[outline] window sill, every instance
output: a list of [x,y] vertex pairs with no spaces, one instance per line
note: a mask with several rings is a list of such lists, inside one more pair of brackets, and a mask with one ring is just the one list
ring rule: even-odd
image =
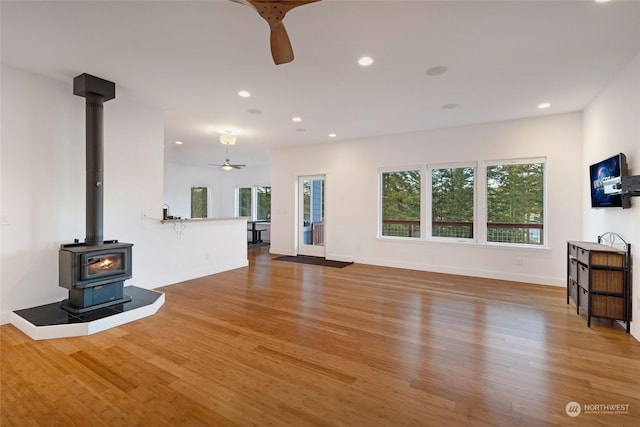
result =
[[383,236],[378,236],[376,240],[384,242],[404,243],[413,244],[421,244],[437,246],[462,246],[479,248],[514,251],[530,251],[540,253],[551,252],[551,248],[545,245],[526,245],[520,244],[482,243],[469,239],[453,239],[449,240],[439,239],[412,238],[406,237]]

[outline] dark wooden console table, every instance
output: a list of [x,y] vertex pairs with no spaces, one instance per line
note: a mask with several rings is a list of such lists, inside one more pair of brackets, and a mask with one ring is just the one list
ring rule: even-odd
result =
[[614,233],[606,233],[598,237],[598,243],[592,242],[569,241],[567,245],[567,304],[572,300],[576,305],[578,315],[582,309],[587,315],[587,327],[591,325],[591,317],[596,317],[624,321],[626,325],[626,332],[630,333],[631,311],[631,245]]

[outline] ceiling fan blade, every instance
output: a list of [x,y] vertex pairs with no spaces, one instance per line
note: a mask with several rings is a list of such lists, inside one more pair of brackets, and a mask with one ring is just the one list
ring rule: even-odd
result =
[[270,41],[272,57],[276,65],[291,62],[294,58],[292,46],[285,28],[282,21],[288,11],[296,7],[321,0],[230,0],[237,3],[241,3],[250,6],[256,10],[269,25],[271,30]]
[[294,55],[291,43],[285,28],[282,22],[279,22],[271,26],[271,32],[270,41],[272,57],[276,65],[290,62],[294,59]]

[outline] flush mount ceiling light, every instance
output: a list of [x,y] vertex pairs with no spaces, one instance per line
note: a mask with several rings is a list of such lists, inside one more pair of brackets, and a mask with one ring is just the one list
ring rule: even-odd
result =
[[250,92],[243,90],[242,90],[238,92],[238,95],[241,97],[246,98],[251,96]]
[[545,109],[549,107],[550,107],[551,104],[549,103],[542,103],[537,106],[538,109]]
[[373,59],[371,57],[365,56],[366,57],[361,57],[358,61],[359,65],[364,66],[369,66],[373,63]]
[[233,135],[231,135],[231,131],[225,131],[225,133],[224,134],[220,136],[220,142],[225,145],[234,145],[236,142],[236,137]]

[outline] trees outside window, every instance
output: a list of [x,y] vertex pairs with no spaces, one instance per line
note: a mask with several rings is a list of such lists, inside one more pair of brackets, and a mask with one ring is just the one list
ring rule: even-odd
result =
[[238,189],[238,216],[245,217],[252,217],[252,187],[242,187]]
[[256,220],[271,220],[271,187],[256,187],[256,202],[257,207]]
[[237,197],[236,216],[247,217],[254,221],[267,221],[271,219],[271,186],[257,186],[255,187],[241,187],[237,188],[236,199]]
[[421,170],[404,170],[406,171],[382,172],[381,177],[381,235],[416,238],[420,238],[421,200]]
[[432,237],[443,237],[472,239],[474,235],[474,193],[475,167],[451,167],[449,168],[431,168],[431,211]]
[[[415,169],[380,171],[380,216],[379,235],[423,239],[421,225],[423,218],[431,225],[426,238],[435,240],[450,239],[473,242],[478,240],[477,231],[489,244],[545,245],[544,214],[546,158],[541,158],[492,161],[486,163],[486,176],[480,176],[481,183],[478,188],[477,164],[473,161],[465,164],[427,166],[428,179],[425,186],[421,186],[421,170]],[[485,212],[476,211],[476,199],[486,201]],[[420,187],[426,187],[427,201],[422,205],[422,192],[426,190]],[[486,228],[477,226],[481,223],[486,224]]]
[[544,219],[544,179],[545,165],[544,161],[529,162],[488,165],[486,169],[487,187],[487,242],[540,245],[544,245],[544,235],[543,231]]
[[191,218],[206,218],[208,215],[208,187],[191,187]]

